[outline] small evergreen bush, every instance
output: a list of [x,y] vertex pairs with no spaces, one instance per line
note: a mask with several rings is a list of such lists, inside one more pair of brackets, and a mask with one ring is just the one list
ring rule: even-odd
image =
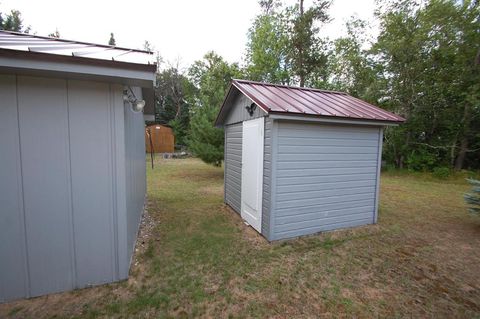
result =
[[469,212],[476,215],[480,215],[480,180],[472,179],[467,179],[468,182],[472,185],[472,189],[470,193],[465,194],[464,197],[465,201],[469,207]]

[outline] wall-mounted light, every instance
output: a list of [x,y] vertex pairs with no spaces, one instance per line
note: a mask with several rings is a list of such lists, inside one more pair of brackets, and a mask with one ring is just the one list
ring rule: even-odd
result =
[[256,104],[254,103],[253,102],[250,106],[246,105],[248,106],[245,106],[245,108],[251,117],[252,115],[253,117],[253,114],[256,108]]
[[132,111],[137,112],[135,113],[142,112],[145,106],[145,102],[146,101],[137,99],[137,98],[134,93],[130,86],[128,86],[128,89],[123,90],[123,100],[131,104]]

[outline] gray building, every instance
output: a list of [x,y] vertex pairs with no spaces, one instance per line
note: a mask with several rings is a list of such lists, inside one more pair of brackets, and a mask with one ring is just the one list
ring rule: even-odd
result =
[[255,229],[270,241],[294,237],[341,228],[377,223],[377,219],[383,132],[383,128],[388,125],[397,125],[403,122],[403,118],[341,92],[284,86],[240,80],[233,80],[217,118],[216,125],[225,127],[225,202]]
[[0,302],[21,298],[35,296],[121,280],[127,278],[143,207],[146,189],[144,131],[142,91],[151,95],[156,67],[149,52],[1,31],[0,39]]

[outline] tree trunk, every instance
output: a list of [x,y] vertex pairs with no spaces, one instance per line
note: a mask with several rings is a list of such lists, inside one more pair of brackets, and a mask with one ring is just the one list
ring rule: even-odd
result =
[[468,134],[470,130],[471,118],[470,110],[470,106],[467,101],[465,105],[464,112],[462,120],[462,124],[460,143],[460,149],[457,157],[455,161],[454,170],[458,171],[462,169],[464,164],[465,157],[468,150]]
[[[299,82],[300,87],[304,87],[305,81],[304,67],[303,58],[303,43],[299,43],[299,48],[298,46],[299,51],[298,62],[298,68],[299,72],[300,84]],[[300,16],[299,20],[302,21],[304,13],[304,0],[300,0],[300,7],[299,5]],[[299,32],[299,30],[296,31]]]
[[457,171],[461,170],[463,168],[464,162],[468,148],[468,140],[466,136],[463,136],[461,140],[459,153],[455,161],[455,163],[454,170]]

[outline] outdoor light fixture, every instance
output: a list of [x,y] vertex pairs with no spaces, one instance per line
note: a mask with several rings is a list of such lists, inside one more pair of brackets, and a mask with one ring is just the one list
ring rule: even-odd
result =
[[132,111],[138,113],[138,112],[142,112],[145,106],[145,102],[146,101],[137,99],[137,98],[134,93],[130,86],[128,86],[128,89],[123,90],[123,99],[125,102],[129,102],[131,105]]
[[250,106],[246,106],[245,108],[251,117],[252,115],[253,117],[253,114],[256,108],[256,104],[254,103],[253,102]]

